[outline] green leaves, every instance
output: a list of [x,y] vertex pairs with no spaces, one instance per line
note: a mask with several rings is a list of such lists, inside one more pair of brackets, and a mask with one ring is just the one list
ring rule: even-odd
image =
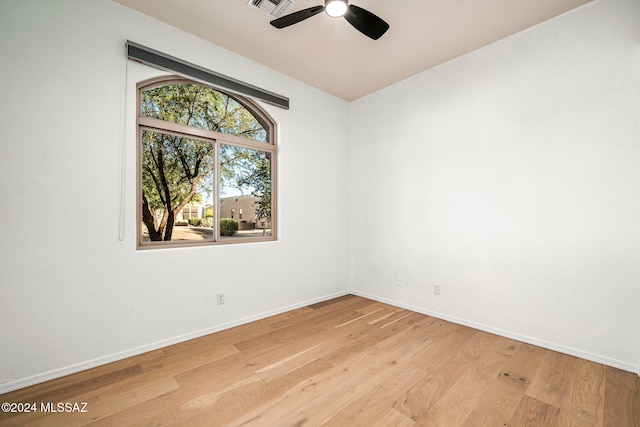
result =
[[142,93],[141,106],[141,115],[170,122],[187,125],[194,127],[266,142],[267,133],[264,128],[248,110],[239,103],[225,94],[208,87],[191,84],[171,84],[147,90]]

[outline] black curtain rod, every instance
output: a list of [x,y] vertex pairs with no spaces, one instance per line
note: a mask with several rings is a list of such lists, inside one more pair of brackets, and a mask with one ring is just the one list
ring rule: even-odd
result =
[[270,92],[212,71],[152,49],[127,40],[126,44],[128,58],[159,69],[175,73],[211,84],[221,89],[226,89],[237,94],[248,96],[285,109],[289,109],[289,98]]

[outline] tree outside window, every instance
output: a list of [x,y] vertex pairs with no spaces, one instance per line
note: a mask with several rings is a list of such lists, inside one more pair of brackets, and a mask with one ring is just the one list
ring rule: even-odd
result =
[[[249,100],[191,81],[172,78],[152,81],[139,85],[138,100],[139,217],[138,248],[187,246],[275,239],[274,195],[275,159],[275,124],[258,105]],[[242,219],[233,213],[243,211]]]

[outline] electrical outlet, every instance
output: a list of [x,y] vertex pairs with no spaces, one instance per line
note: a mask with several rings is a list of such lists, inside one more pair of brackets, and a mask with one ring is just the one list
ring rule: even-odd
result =
[[397,287],[403,287],[404,285],[402,276],[397,276],[395,282]]
[[437,295],[441,294],[440,293],[440,284],[436,283],[435,283],[433,287],[433,293]]
[[223,293],[220,293],[216,294],[216,300],[218,305],[226,304],[225,303],[225,294]]

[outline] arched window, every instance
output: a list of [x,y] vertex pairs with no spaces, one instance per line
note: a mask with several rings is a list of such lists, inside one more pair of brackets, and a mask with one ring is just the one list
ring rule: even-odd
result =
[[[236,95],[232,95],[193,81],[175,78],[161,78],[138,84],[138,244],[138,248],[186,246],[269,240],[274,240],[276,235],[275,206],[275,170],[276,164],[275,123],[255,102]],[[240,218],[235,212],[243,212]]]

